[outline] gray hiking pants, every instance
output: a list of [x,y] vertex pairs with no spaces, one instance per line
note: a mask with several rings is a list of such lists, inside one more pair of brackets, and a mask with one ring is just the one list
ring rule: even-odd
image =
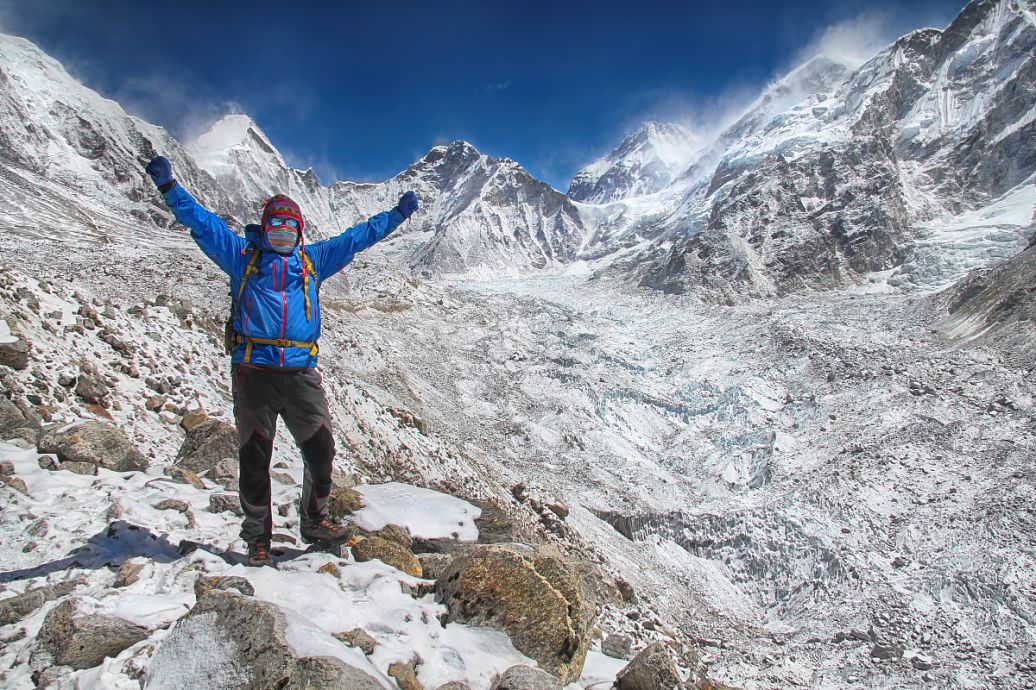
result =
[[287,372],[234,364],[232,368],[234,412],[239,437],[240,499],[244,517],[240,535],[245,541],[269,540],[272,535],[272,515],[270,465],[278,415],[282,418],[301,451],[305,463],[300,517],[305,521],[319,522],[325,514],[331,487],[332,462],[336,450],[330,428],[330,417],[320,377],[314,368]]

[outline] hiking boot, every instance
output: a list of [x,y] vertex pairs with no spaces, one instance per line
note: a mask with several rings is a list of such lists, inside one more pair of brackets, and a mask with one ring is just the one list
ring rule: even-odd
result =
[[269,541],[259,540],[248,544],[248,565],[256,567],[273,565],[272,555]]
[[325,516],[318,521],[302,521],[300,529],[302,541],[306,543],[327,542],[338,542],[346,540],[349,536],[347,528],[337,521],[333,521],[328,517]]

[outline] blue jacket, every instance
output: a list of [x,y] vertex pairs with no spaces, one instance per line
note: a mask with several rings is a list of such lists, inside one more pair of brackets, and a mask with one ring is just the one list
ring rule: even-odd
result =
[[[343,269],[357,253],[380,241],[402,223],[404,218],[398,209],[380,213],[330,239],[305,245],[304,250],[312,263],[317,280],[310,273],[308,281],[303,280],[303,263],[298,246],[289,256],[272,251],[258,225],[248,225],[244,239],[232,231],[223,220],[203,207],[177,183],[162,195],[178,222],[190,228],[191,236],[206,255],[230,277],[232,296],[237,297],[252,251],[261,251],[258,272],[247,281],[234,320],[234,330],[243,337],[314,343],[319,339],[321,330],[318,284]],[[249,359],[250,364],[267,367],[316,367],[317,357],[306,347],[253,344]],[[245,359],[246,345],[242,342],[232,353],[232,363],[239,363]],[[307,281],[312,313],[307,320],[304,287]]]

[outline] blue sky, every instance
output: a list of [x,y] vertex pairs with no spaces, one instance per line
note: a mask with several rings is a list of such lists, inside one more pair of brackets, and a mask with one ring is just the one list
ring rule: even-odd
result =
[[564,191],[576,170],[609,151],[646,119],[679,120],[699,129],[712,129],[756,96],[761,88],[822,46],[859,58],[914,28],[947,25],[965,4],[963,0],[738,2],[461,2],[242,2],[45,0],[37,3],[0,0],[0,31],[27,37],[60,61],[81,81],[187,142],[227,111],[250,114],[293,165],[314,167],[325,184],[336,179],[378,181],[391,177],[438,144],[464,138],[487,154],[512,157],[537,176]]

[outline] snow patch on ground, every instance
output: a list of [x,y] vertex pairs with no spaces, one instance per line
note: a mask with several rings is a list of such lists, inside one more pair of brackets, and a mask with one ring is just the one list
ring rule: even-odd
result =
[[397,524],[408,528],[412,536],[424,539],[452,539],[465,542],[472,542],[478,540],[478,530],[474,522],[481,514],[481,509],[461,499],[437,491],[391,481],[385,484],[360,486],[356,488],[366,501],[367,505],[355,514],[353,518],[357,525],[367,530],[376,531],[390,524]]

